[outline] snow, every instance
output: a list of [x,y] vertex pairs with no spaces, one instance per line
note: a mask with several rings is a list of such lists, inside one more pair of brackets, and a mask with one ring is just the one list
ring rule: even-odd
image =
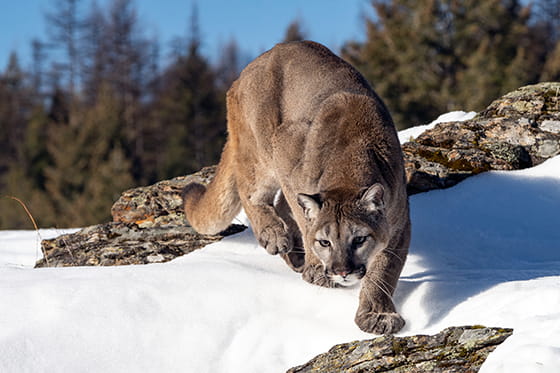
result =
[[[359,289],[326,289],[307,284],[278,257],[267,255],[249,230],[167,263],[137,266],[32,269],[33,264],[39,256],[37,233],[28,231],[0,231],[0,372],[121,372],[125,371],[162,372],[279,372],[303,363],[337,343],[374,337],[360,331],[353,321]],[[408,323],[399,335],[435,333],[448,326],[475,324],[514,328],[514,334],[495,350],[484,364],[480,372],[560,372],[560,231],[557,224],[560,207],[560,156],[531,169],[508,172],[491,172],[472,177],[452,188],[411,196],[413,231],[410,254],[395,295],[396,305]],[[40,230],[42,239],[63,233],[55,230]]]
[[460,121],[464,121],[469,120],[475,117],[476,112],[453,111],[441,115],[435,120],[428,124],[424,125],[415,126],[398,132],[398,136],[401,144],[410,141],[414,139],[419,135],[426,130],[433,128],[436,124],[446,122]]
[[42,229],[39,233],[32,231],[0,231],[0,269],[6,266],[14,266],[33,267],[37,260],[43,257],[40,251],[40,243],[42,239],[50,239],[65,233],[71,233],[77,231],[77,229],[66,229],[62,230],[54,229]]

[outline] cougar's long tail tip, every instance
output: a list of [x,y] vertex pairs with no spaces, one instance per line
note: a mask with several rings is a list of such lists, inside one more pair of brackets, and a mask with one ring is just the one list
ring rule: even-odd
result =
[[195,200],[200,199],[205,192],[207,188],[203,185],[195,182],[193,182],[186,185],[182,190],[181,195],[183,202],[184,207],[187,203],[191,203]]
[[197,211],[199,208],[199,203],[206,191],[206,187],[204,185],[197,183],[190,183],[185,186],[182,191],[181,194],[185,216],[190,225],[199,233],[203,233],[204,229],[199,223],[197,217]]

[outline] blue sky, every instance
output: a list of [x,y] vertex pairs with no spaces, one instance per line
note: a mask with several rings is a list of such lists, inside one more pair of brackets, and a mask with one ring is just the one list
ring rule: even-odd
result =
[[[197,0],[201,35],[203,42],[203,53],[211,58],[218,54],[219,47],[234,37],[242,50],[252,57],[268,49],[281,39],[288,24],[296,18],[302,21],[308,38],[321,42],[336,51],[347,40],[363,38],[365,33],[363,14],[370,14],[369,0]],[[0,14],[0,71],[5,68],[10,53],[15,50],[23,64],[29,63],[31,51],[30,43],[33,38],[45,39],[48,31],[44,15],[53,5],[55,0],[0,0],[4,5]],[[145,26],[148,35],[156,35],[165,53],[173,37],[186,35],[193,0],[134,0],[141,24]],[[83,0],[87,9],[93,0]],[[102,5],[110,0],[96,0]]]

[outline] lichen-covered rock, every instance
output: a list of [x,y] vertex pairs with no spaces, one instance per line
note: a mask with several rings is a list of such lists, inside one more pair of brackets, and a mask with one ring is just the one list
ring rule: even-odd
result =
[[142,228],[165,226],[179,226],[185,223],[184,213],[182,207],[181,191],[189,182],[197,182],[206,185],[213,179],[216,166],[210,166],[190,175],[177,177],[169,180],[165,180],[149,186],[135,188],[125,191],[115,203],[112,207],[111,211],[114,222],[120,222],[130,224],[135,224]]
[[150,186],[134,188],[124,192],[112,208],[113,222],[87,227],[75,233],[63,235],[56,238],[42,241],[41,246],[45,257],[36,263],[36,267],[87,266],[103,266],[156,263],[168,261],[217,241],[228,235],[243,231],[248,227],[238,224],[233,224],[225,231],[217,235],[200,235],[186,223],[182,207],[181,191],[189,182],[209,183],[215,175],[215,166],[204,168],[195,174],[162,181]]
[[520,88],[496,100],[485,110],[472,119],[464,122],[453,122],[441,123],[423,133],[414,140],[402,145],[403,149],[409,194],[453,186],[467,177],[489,170],[510,170],[527,168],[538,164],[549,158],[560,154],[560,82],[538,84]]
[[391,372],[396,373],[442,373],[477,372],[489,354],[500,344],[512,334],[513,329],[495,328],[489,328],[478,326],[467,326],[463,327],[450,327],[433,336],[421,335],[398,337],[387,335],[373,339],[341,344],[332,347],[329,351],[314,358],[307,363],[290,369],[287,373],[308,373],[312,372],[331,373]]
[[113,222],[84,228],[76,233],[63,235],[56,238],[42,241],[41,245],[45,257],[36,263],[36,267],[91,266],[106,266],[136,264],[144,264],[165,262],[193,251],[206,245],[217,241],[228,235],[242,231],[247,227],[240,225],[233,225],[225,231],[218,235],[200,235],[187,225],[143,228],[133,223],[129,224],[117,222]]

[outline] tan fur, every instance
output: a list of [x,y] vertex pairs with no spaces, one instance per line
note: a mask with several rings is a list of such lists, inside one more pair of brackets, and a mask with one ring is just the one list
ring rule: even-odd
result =
[[292,268],[303,272],[304,280],[324,286],[345,285],[361,280],[360,304],[356,316],[356,323],[364,332],[391,333],[401,329],[405,322],[397,313],[391,298],[407,254],[410,235],[410,225],[401,149],[390,115],[384,105],[368,84],[356,70],[320,44],[309,42],[279,44],[250,63],[233,84],[227,95],[228,125],[228,138],[214,181],[206,188],[197,184],[186,186],[184,193],[184,206],[187,219],[198,232],[212,234],[225,229],[243,205],[258,240],[269,253],[281,255]]

